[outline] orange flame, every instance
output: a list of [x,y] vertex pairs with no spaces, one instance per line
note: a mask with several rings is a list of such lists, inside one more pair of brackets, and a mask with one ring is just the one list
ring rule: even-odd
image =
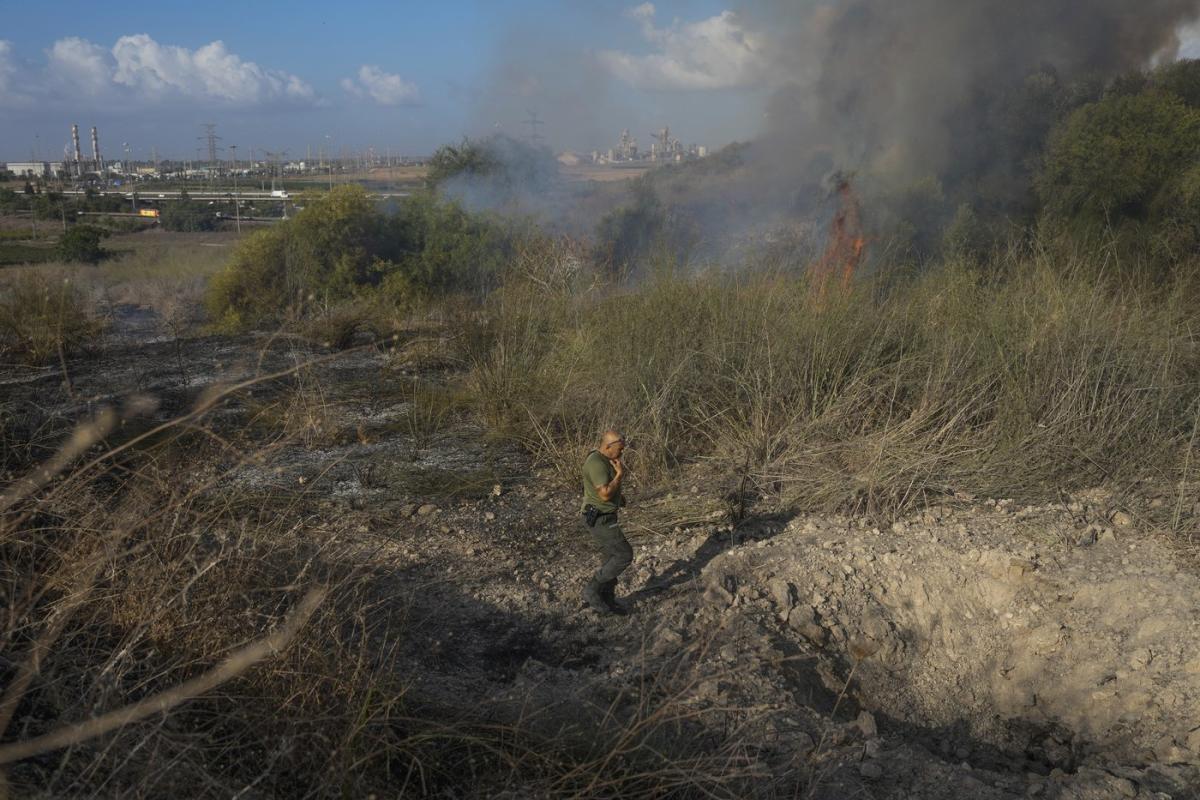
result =
[[861,206],[848,178],[840,175],[836,188],[839,206],[831,223],[826,249],[812,270],[814,291],[823,298],[831,276],[840,273],[840,283],[843,291],[849,288],[850,282],[862,259],[866,243],[861,230]]

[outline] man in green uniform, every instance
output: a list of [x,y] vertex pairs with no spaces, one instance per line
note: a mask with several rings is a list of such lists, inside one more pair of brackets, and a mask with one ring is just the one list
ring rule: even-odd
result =
[[602,435],[599,448],[589,453],[582,466],[583,484],[583,525],[602,554],[602,565],[583,591],[583,597],[588,606],[599,613],[625,615],[626,610],[615,602],[615,591],[618,577],[632,562],[632,550],[618,523],[618,509],[625,504],[620,491],[625,468],[620,458],[626,443],[623,435],[614,430],[608,430]]

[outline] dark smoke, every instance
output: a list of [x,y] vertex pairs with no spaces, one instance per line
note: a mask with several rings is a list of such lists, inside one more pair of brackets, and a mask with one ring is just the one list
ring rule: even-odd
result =
[[[657,185],[696,222],[708,242],[780,240],[779,232],[804,221],[821,229],[831,218],[836,205],[833,187],[848,174],[862,199],[870,252],[878,255],[898,241],[896,252],[922,258],[937,253],[944,228],[962,208],[983,211],[986,219],[1024,225],[1033,219],[1032,183],[1049,130],[1075,107],[1099,98],[1113,78],[1174,57],[1179,45],[1176,30],[1200,15],[1198,0],[887,0],[793,1],[761,0],[738,9],[741,23],[766,43],[767,72],[777,87],[769,100],[763,133],[739,153],[736,168],[715,180],[687,180],[685,192],[666,178]],[[720,244],[709,251],[722,258]]]
[[846,0],[834,3],[763,1],[742,11],[751,26],[783,33],[772,40],[771,62],[782,87],[772,96],[761,154],[776,164],[805,165],[822,153],[841,170],[857,170],[876,178],[907,182],[932,175],[948,181],[1017,166],[1003,161],[1028,154],[1014,153],[995,123],[1005,103],[1036,74],[1063,86],[1100,85],[1119,74],[1148,66],[1154,58],[1172,57],[1178,48],[1177,29],[1200,14],[1197,0],[927,0]]
[[[904,239],[905,251],[919,258],[936,253],[944,229],[956,215],[1027,225],[1036,211],[1032,187],[1048,132],[1074,108],[1100,98],[1114,78],[1175,57],[1178,29],[1200,16],[1200,0],[744,0],[736,10],[738,23],[762,45],[763,70],[771,88],[762,131],[755,139],[696,164],[654,171],[633,193],[598,190],[583,198],[558,196],[533,208],[544,219],[549,205],[559,224],[573,231],[594,229],[597,217],[623,203],[627,212],[662,206],[660,216],[686,232],[690,255],[730,262],[747,261],[746,242],[783,250],[793,246],[799,263],[822,249],[819,233],[833,217],[837,181],[848,174],[861,200],[868,255],[879,256],[885,241]],[[547,120],[572,120],[566,143],[608,141],[630,110],[617,108],[607,79],[590,59],[537,58],[538,48],[510,46],[506,47],[480,114],[502,130],[518,129],[525,110],[536,106]],[[493,207],[493,197],[475,187],[454,187],[469,204]],[[545,187],[533,186],[528,195],[546,198]]]

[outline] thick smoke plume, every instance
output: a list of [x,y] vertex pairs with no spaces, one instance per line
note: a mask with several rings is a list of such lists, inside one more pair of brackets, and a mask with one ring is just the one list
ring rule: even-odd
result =
[[[881,255],[887,241],[904,241],[896,248],[919,257],[936,253],[947,224],[964,208],[998,224],[1031,222],[1035,207],[1032,190],[1047,135],[1074,107],[1100,98],[1115,77],[1172,59],[1178,51],[1177,31],[1200,16],[1200,0],[745,0],[723,21],[742,30],[761,84],[751,88],[767,97],[763,127],[752,140],[698,163],[655,172],[632,192],[597,192],[583,199],[550,194],[539,184],[527,192],[542,203],[524,203],[545,219],[547,204],[562,227],[576,231],[594,229],[597,216],[621,203],[640,216],[607,228],[639,230],[665,219],[678,230],[667,237],[689,242],[690,253],[708,260],[745,261],[745,244],[795,250],[791,260],[803,261],[826,248],[819,233],[833,223],[845,178],[860,199],[867,254]],[[535,48],[519,48],[495,74],[527,76],[504,84],[528,88],[518,99],[500,91],[489,92],[488,119],[507,113],[514,120],[540,98],[548,118],[570,116],[588,130],[572,132],[575,142],[611,139],[615,120],[636,112],[618,109],[594,60],[583,58],[576,76],[566,57],[539,64]],[[451,184],[446,189],[474,207],[495,207],[495,196],[473,184]],[[604,114],[576,113],[578,101],[603,107]]]
[[836,168],[907,180],[933,175],[951,179],[1020,167],[1005,161],[1024,156],[1019,142],[1003,141],[1013,131],[997,130],[1000,106],[1036,72],[1067,85],[1092,83],[1099,88],[1106,79],[1174,55],[1178,47],[1177,29],[1200,14],[1197,0],[949,0],[854,0],[800,4],[784,1],[755,3],[742,11],[750,26],[776,32],[768,57],[777,80],[784,84],[771,98],[763,154],[776,164],[806,165],[820,153]]

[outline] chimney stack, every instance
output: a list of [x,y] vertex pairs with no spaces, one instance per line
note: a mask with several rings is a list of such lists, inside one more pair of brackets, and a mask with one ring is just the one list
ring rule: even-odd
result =
[[93,152],[93,157],[95,164],[95,169],[97,173],[103,173],[103,164],[100,153],[98,142],[98,134],[96,126],[92,126],[90,131],[91,135],[91,140]]
[[74,155],[75,167],[75,172],[76,176],[82,175],[82,160],[78,128],[78,124],[72,124],[71,131]]

